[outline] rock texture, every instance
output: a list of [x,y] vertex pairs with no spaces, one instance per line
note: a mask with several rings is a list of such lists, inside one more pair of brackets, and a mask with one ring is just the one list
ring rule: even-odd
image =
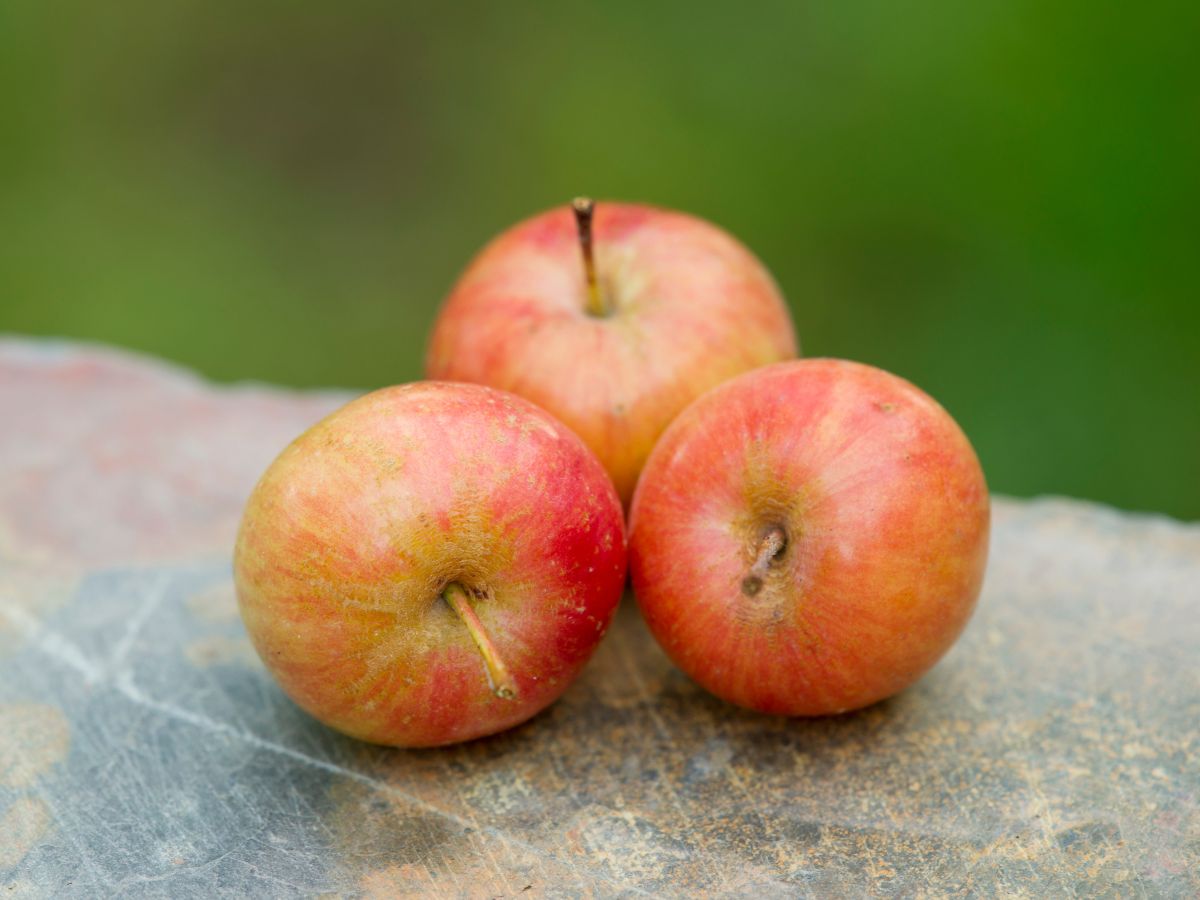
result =
[[95,347],[9,339],[0,347],[0,896],[413,896],[856,895],[1195,896],[1200,893],[1200,527],[1063,500],[996,501],[991,562],[980,609],[962,641],[928,677],[903,695],[858,714],[809,722],[767,718],[732,708],[704,694],[670,665],[648,636],[630,599],[585,676],[553,708],[511,733],[447,750],[402,752],[355,743],[320,726],[289,704],[258,664],[237,617],[228,559],[242,503],[260,472],[287,441],[347,397],[248,387],[214,387],[167,365]]

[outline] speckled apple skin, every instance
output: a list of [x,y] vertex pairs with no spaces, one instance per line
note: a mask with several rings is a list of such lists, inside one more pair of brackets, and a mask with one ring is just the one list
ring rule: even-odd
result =
[[[490,388],[466,384],[418,383],[371,392],[329,416],[288,446],[263,475],[246,506],[235,550],[235,577],[241,613],[257,652],[288,695],[316,718],[349,735],[377,743],[409,747],[445,744],[493,733],[526,720],[555,700],[576,677],[606,630],[624,587],[626,552],[621,505],[602,466],[571,431],[528,401]],[[506,663],[518,691],[516,700],[493,694],[484,663],[465,625],[439,595],[450,581],[487,593],[472,605]]]
[[[633,502],[630,523],[630,564],[637,601],[652,632],[678,666],[711,692],[734,703],[768,713],[811,716],[853,710],[891,696],[917,680],[948,650],[968,622],[980,592],[988,548],[989,496],[977,456],[957,424],[935,401],[905,380],[868,365],[815,358],[766,367],[718,387],[689,407],[668,429],[650,457]],[[787,531],[788,545],[768,570],[760,591],[751,597],[741,587],[765,532],[778,523]]]
[[689,403],[715,385],[750,369],[797,356],[797,345],[789,313],[770,274],[746,247],[715,226],[689,215],[640,205],[599,202],[595,207],[593,240],[599,285],[614,307],[612,316],[599,318],[588,315],[586,278],[573,214],[566,205],[520,223],[491,242],[467,268],[445,303],[433,331],[427,355],[427,375],[432,378],[482,383],[517,393],[546,408],[579,434],[608,470],[624,502],[628,502],[645,460],[667,424]]

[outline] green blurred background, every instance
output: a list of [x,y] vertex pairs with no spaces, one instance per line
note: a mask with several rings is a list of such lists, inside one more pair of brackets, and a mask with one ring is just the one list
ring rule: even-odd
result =
[[518,218],[579,194],[650,201],[707,216],[748,242],[775,273],[792,305],[806,354],[860,358],[903,374],[944,402],[976,444],[994,490],[1015,494],[1062,493],[1200,519],[1200,292],[1196,275],[1200,194],[1200,3],[1095,4],[1070,0],[952,3],[703,3],[407,4],[345,0],[337,4],[5,0],[0,14],[0,330],[96,339],[163,355],[218,378],[366,388],[420,377],[423,345],[438,304],[467,258],[490,236]]

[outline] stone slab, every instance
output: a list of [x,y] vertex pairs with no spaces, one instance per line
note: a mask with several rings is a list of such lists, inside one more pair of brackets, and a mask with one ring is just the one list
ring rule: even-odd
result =
[[990,567],[978,613],[961,642],[933,672],[904,694],[858,714],[810,721],[769,718],[738,710],[705,694],[671,666],[649,637],[629,596],[586,675],[550,710],[510,733],[445,750],[396,752],[344,739],[305,716],[282,695],[258,663],[238,619],[228,559],[241,506],[258,475],[287,441],[350,395],[216,386],[166,364],[99,347],[11,338],[0,340],[0,897],[447,896],[1063,896],[1191,897],[1200,895],[1200,527],[1064,499],[996,500]]

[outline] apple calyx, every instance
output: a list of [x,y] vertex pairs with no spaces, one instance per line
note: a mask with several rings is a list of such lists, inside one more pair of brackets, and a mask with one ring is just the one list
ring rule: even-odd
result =
[[517,699],[517,690],[499,652],[470,604],[468,591],[455,581],[445,587],[441,596],[465,624],[485,663],[485,670],[489,686],[495,695],[501,699],[512,700]]
[[781,526],[775,525],[770,528],[763,537],[760,543],[755,561],[741,583],[741,590],[748,597],[754,597],[760,592],[764,584],[763,579],[772,563],[787,546],[787,534]]
[[613,311],[601,291],[596,274],[593,249],[592,225],[595,203],[590,197],[577,197],[572,202],[572,209],[575,216],[579,241],[583,258],[588,292],[586,310],[589,315],[598,318],[607,318]]

